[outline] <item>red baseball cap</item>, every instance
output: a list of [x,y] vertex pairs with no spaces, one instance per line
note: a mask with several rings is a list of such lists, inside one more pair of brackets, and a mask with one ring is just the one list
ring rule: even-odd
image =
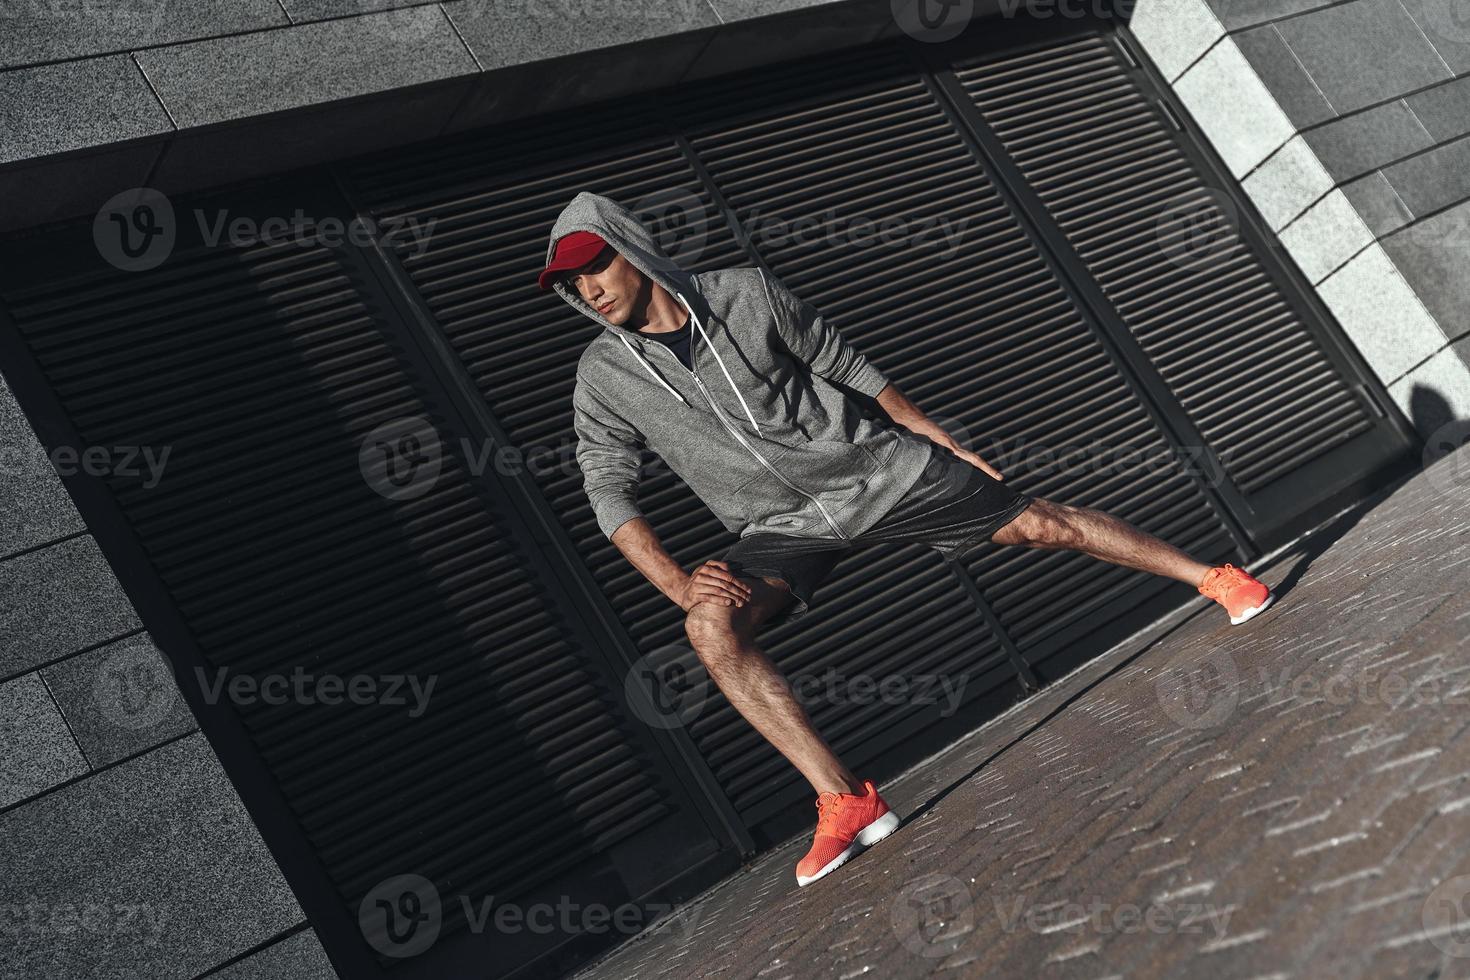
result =
[[558,240],[552,259],[538,277],[538,283],[543,291],[551,288],[551,281],[557,272],[578,268],[597,257],[608,244],[601,236],[589,231],[575,231],[565,235]]

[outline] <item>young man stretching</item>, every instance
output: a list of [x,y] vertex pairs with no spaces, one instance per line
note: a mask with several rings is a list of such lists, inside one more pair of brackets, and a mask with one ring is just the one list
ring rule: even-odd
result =
[[[809,610],[815,590],[843,554],[859,545],[919,542],[953,559],[984,541],[1084,552],[1098,559],[1184,581],[1223,605],[1237,625],[1265,609],[1275,598],[1266,586],[1231,564],[1213,567],[1105,512],[1032,497],[1004,484],[1000,472],[950,438],[814,309],[761,269],[743,267],[691,274],[669,259],[634,215],[607,197],[579,192],[555,221],[539,283],[606,328],[581,353],[573,397],[578,463],[600,529],[638,570],[684,611],[687,636],[715,682],[735,708],[805,776],[817,793],[819,819],[812,848],[795,869],[800,886],[824,876],[862,848],[888,835],[899,823],[870,780],[859,780],[833,753],[754,639],[758,626],[798,618]],[[722,556],[688,572],[669,555],[636,504],[642,447],[656,451],[738,539]],[[865,419],[843,388],[875,399],[896,427]]]

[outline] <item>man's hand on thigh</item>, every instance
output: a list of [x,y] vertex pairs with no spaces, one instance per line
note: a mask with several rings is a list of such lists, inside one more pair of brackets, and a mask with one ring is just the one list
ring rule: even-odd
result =
[[687,612],[698,603],[703,602],[726,607],[743,605],[751,598],[751,588],[749,579],[743,580],[730,572],[728,564],[720,560],[709,560],[695,569],[690,575],[680,594],[675,597],[678,605]]
[[754,628],[783,609],[794,597],[787,583],[781,578],[769,576],[733,575],[732,577],[749,590],[749,597],[743,605],[733,607],[717,600],[710,602],[697,602],[686,609],[692,617],[722,619],[735,628]]

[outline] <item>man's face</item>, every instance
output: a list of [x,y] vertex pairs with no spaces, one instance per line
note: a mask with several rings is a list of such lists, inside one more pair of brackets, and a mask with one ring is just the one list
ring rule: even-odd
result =
[[609,244],[596,258],[585,265],[566,274],[565,282],[610,322],[621,327],[632,317],[636,309],[645,309],[650,298],[651,283],[640,270]]

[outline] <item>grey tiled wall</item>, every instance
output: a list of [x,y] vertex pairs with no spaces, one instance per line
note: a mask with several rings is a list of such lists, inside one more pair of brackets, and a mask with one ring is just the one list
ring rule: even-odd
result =
[[0,13],[0,232],[91,214],[116,193],[141,185],[176,192],[217,185],[644,90],[898,33],[889,0],[455,0],[421,3],[392,0],[243,0],[203,4],[194,0],[7,0]]
[[[292,966],[291,976],[333,976],[313,932],[300,930],[304,916],[174,683],[174,678],[83,523],[3,378],[0,382],[0,737],[0,909],[6,909],[5,936],[0,945],[0,977],[191,977],[227,963],[233,977],[270,976],[273,963]],[[289,939],[249,956],[249,951],[289,933]]]
[[1470,419],[1470,91],[1470,4],[1463,0],[1139,0],[1130,26],[1292,256],[1407,416],[1428,441],[1463,432]]

